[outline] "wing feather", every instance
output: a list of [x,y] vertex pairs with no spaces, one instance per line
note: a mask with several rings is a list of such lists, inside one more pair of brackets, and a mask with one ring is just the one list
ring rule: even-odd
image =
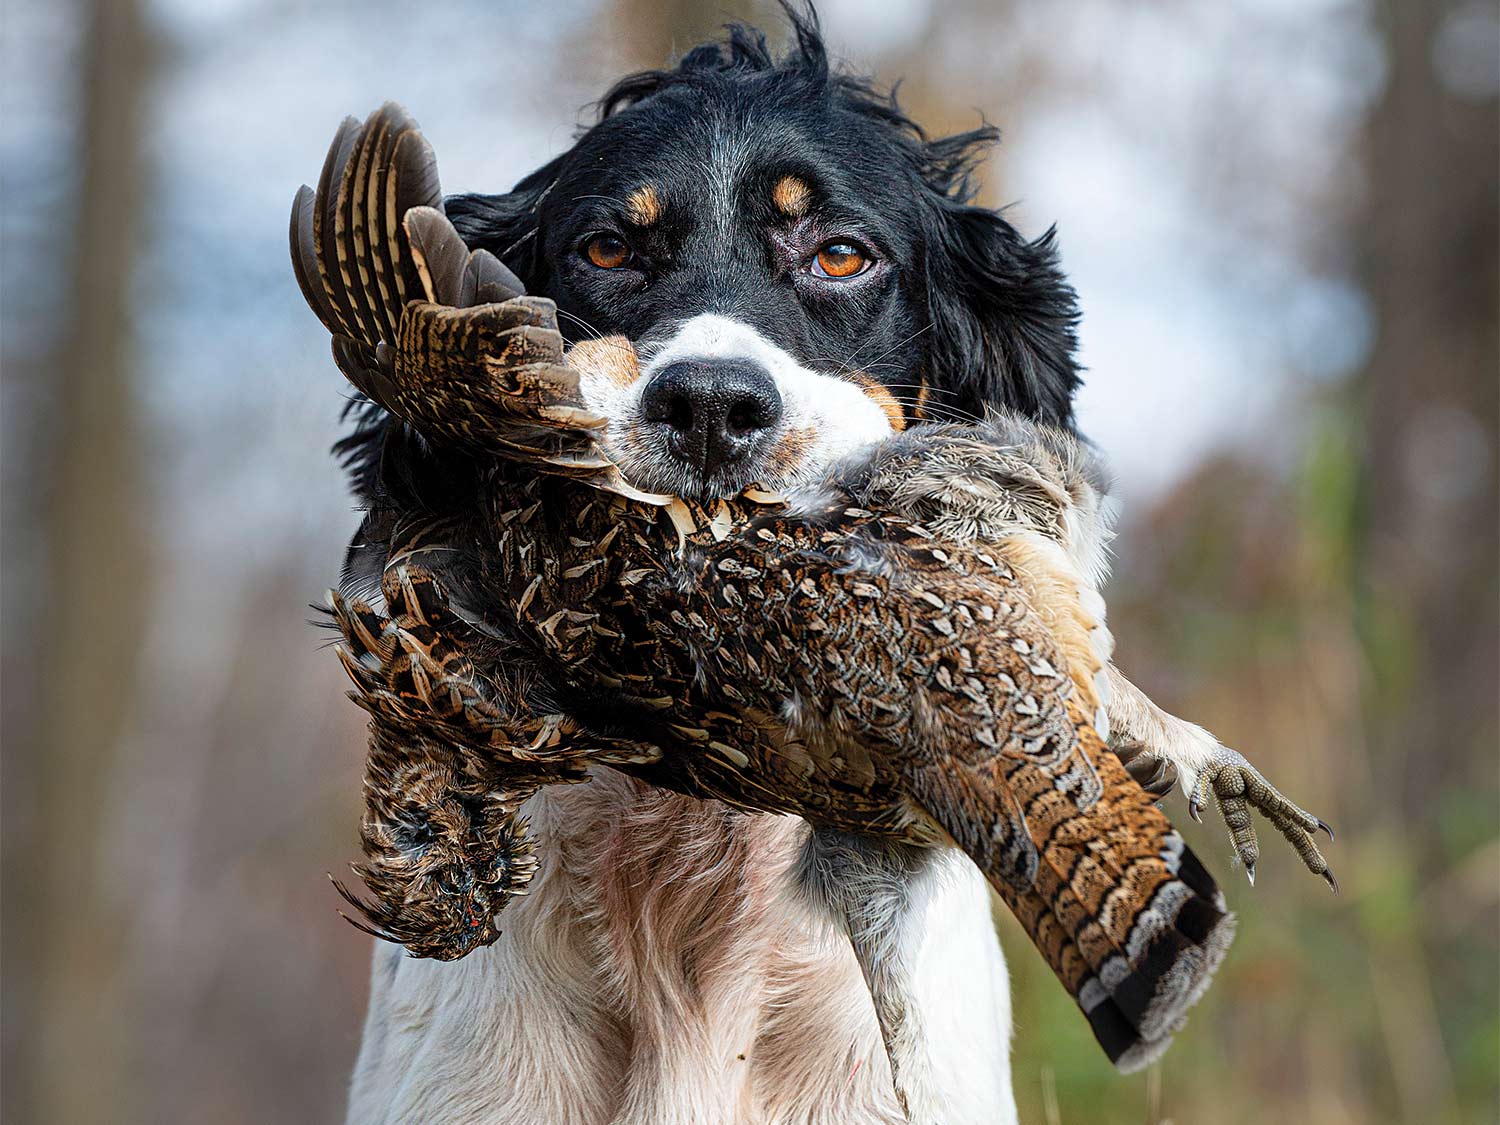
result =
[[[471,252],[443,212],[440,182],[432,151],[408,113],[389,102],[362,123],[348,117],[338,129],[315,190],[305,187],[293,199],[289,238],[294,271],[306,301],[332,335],[335,363],[359,391],[430,440],[529,464],[541,472],[569,477],[646,503],[665,504],[668,499],[630,488],[599,442],[606,420],[586,406],[577,367],[568,360],[552,301],[525,296],[523,283],[496,257],[483,249]],[[620,340],[633,365],[635,352]]]
[[[729,683],[748,705],[774,710],[782,698],[796,697],[804,713],[828,716],[824,737],[860,743],[874,759],[897,767],[909,798],[981,868],[1084,1012],[1107,1054],[1123,1069],[1137,1069],[1164,1050],[1226,950],[1233,926],[1217,890],[1165,817],[1107,749],[1091,722],[1097,706],[1091,673],[1073,666],[1068,650],[1094,651],[1058,634],[1073,628],[1086,637],[1087,615],[1054,599],[1079,596],[1080,582],[1040,581],[1035,567],[1010,561],[1003,542],[972,550],[936,543],[930,533],[897,519],[851,508],[803,523],[782,519],[755,535],[739,535],[705,551],[679,610],[652,614],[658,630],[691,628],[696,652],[712,651],[710,682]],[[766,659],[768,634],[779,639],[780,667]],[[750,684],[738,671],[754,661],[763,674]],[[737,602],[722,587],[733,581]]]

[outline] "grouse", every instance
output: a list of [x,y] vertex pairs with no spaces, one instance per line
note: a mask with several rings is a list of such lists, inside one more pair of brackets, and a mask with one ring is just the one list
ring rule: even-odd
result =
[[1099,460],[1076,436],[1008,414],[967,425],[926,423],[876,444],[792,497],[756,490],[709,505],[632,488],[609,453],[605,425],[580,389],[586,372],[633,377],[637,357],[624,338],[591,339],[565,350],[551,302],[531,295],[494,255],[468,249],[444,215],[434,156],[413,121],[396,105],[340,126],[316,190],[304,186],[293,205],[290,250],[304,297],[331,333],[337,366],[394,424],[389,440],[454,451],[478,485],[460,514],[394,498],[366,516],[363,559],[375,561],[330,597],[355,700],[371,714],[361,874],[374,901],[344,891],[372,932],[423,956],[453,959],[494,940],[505,902],[522,893],[537,864],[521,805],[543,785],[585,782],[591,765],[618,767],[667,788],[753,810],[799,814],[814,826],[802,874],[844,920],[872,993],[902,1099],[923,1080],[899,969],[883,949],[882,911],[866,899],[871,871],[899,879],[936,846],[958,846],[978,865],[1077,1003],[1109,1058],[1128,1071],[1161,1054],[1224,956],[1234,928],[1221,891],[1154,802],[1177,780],[1162,742],[1202,736],[1212,748],[1190,781],[1192,813],[1213,793],[1250,872],[1259,853],[1249,809],[1266,814],[1313,872],[1334,880],[1311,835],[1325,824],[1285,799],[1243,758],[1157,708],[1114,668],[1099,586],[1108,527]]

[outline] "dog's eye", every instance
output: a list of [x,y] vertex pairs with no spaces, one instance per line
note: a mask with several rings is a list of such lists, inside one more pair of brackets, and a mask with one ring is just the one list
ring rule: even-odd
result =
[[583,248],[584,255],[593,266],[610,270],[621,268],[629,263],[633,256],[629,246],[617,236],[606,233],[592,235]]
[[836,279],[847,279],[863,273],[872,263],[872,259],[859,247],[852,243],[839,241],[827,244],[819,250],[814,260],[812,271],[815,275]]

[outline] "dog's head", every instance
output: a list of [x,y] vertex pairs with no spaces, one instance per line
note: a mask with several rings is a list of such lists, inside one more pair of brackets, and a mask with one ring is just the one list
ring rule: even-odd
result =
[[447,210],[467,242],[502,256],[534,292],[554,299],[570,340],[623,334],[636,347],[641,365],[596,365],[585,382],[591,404],[612,419],[608,438],[632,481],[643,488],[702,498],[734,494],[755,481],[776,489],[807,479],[836,458],[916,421],[978,417],[996,405],[1066,427],[1078,378],[1074,357],[1075,296],[1059,272],[1051,233],[1027,242],[999,213],[971,205],[971,169],[997,133],[989,127],[933,140],[865,80],[832,71],[814,16],[792,13],[794,43],[784,58],[772,58],[760,33],[732,27],[725,42],[695,48],[672,69],[628,76],[603,98],[600,119],[566,152],[503,195],[451,198]]

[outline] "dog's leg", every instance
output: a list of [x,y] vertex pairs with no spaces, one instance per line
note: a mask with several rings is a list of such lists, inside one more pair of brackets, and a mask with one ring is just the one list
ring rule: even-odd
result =
[[797,869],[799,887],[846,929],[868,986],[891,1067],[897,1098],[910,1123],[925,1125],[938,1122],[942,1102],[935,1082],[921,1008],[916,993],[916,963],[923,936],[920,929],[923,902],[935,877],[934,851],[826,831],[810,832]]

